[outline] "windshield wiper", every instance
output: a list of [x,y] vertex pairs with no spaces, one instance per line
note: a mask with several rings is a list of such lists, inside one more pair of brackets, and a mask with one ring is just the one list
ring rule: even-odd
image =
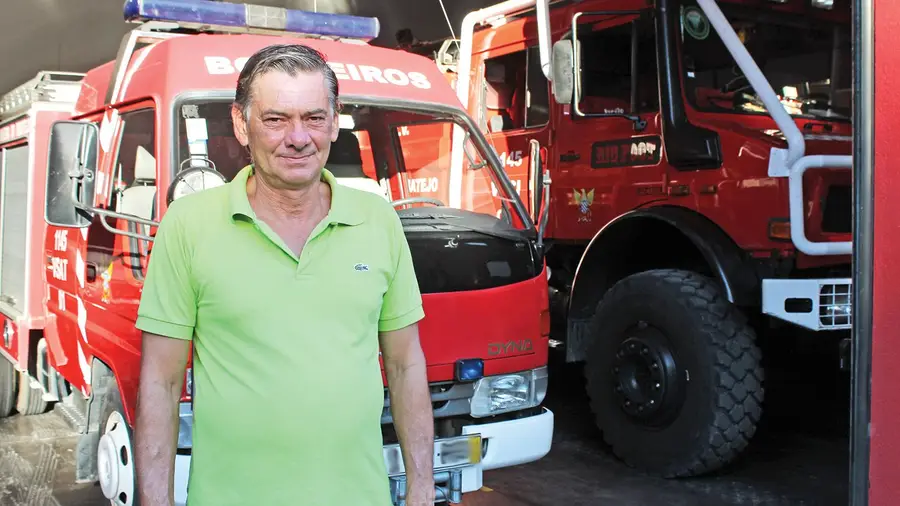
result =
[[[411,225],[421,224],[434,225],[442,224],[458,228],[464,231],[479,233],[498,238],[512,240],[522,240],[528,236],[527,230],[507,229],[498,229],[495,227],[481,227],[464,224],[458,220],[466,220],[466,217],[447,213],[435,214],[424,214],[400,215],[401,222],[405,222],[413,220],[417,222]],[[498,223],[492,216],[492,223]],[[481,215],[473,214],[473,217],[481,217]],[[431,221],[429,223],[421,223],[425,220]],[[457,220],[456,223],[449,220]]]

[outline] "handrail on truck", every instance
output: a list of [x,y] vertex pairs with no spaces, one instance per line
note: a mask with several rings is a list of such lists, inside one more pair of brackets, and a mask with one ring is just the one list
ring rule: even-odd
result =
[[852,241],[836,242],[812,242],[806,237],[803,213],[803,176],[807,170],[817,168],[844,168],[852,170],[852,156],[819,155],[805,156],[805,139],[790,115],[785,111],[774,90],[742,43],[722,12],[715,0],[697,0],[699,5],[751,85],[784,135],[789,149],[772,148],[770,156],[768,173],[770,177],[788,177],[791,239],[796,248],[807,255],[815,256],[836,255],[847,255],[852,253]]

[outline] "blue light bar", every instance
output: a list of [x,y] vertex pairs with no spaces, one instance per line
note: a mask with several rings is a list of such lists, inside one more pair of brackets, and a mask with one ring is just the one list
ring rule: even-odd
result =
[[379,20],[374,17],[364,17],[341,14],[323,13],[248,4],[236,4],[206,0],[126,0],[124,6],[124,19],[129,22],[162,21],[214,27],[254,28],[306,34],[358,39],[368,41],[378,37],[380,29]]

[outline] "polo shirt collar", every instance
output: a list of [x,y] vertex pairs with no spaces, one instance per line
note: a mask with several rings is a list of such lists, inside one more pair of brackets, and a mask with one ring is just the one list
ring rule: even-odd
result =
[[[326,221],[348,225],[359,225],[365,220],[362,211],[355,205],[348,189],[339,183],[331,172],[322,168],[322,179],[331,187],[331,205],[330,210],[325,219]],[[232,218],[242,215],[253,220],[258,218],[250,205],[246,189],[246,185],[250,175],[252,165],[247,165],[229,182],[230,188],[229,197]]]

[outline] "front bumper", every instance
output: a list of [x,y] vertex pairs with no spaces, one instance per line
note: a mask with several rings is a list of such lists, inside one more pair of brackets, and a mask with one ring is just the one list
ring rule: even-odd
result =
[[[548,453],[551,447],[554,424],[554,413],[543,407],[541,413],[533,416],[498,422],[464,426],[460,438],[446,438],[463,440],[468,436],[480,435],[480,451],[470,462],[439,469],[440,456],[435,456],[435,484],[445,490],[453,489],[449,499],[481,489],[483,471],[528,463],[541,459]],[[405,469],[402,458],[398,459],[399,445],[384,445],[385,464],[396,506],[404,506],[403,493],[405,489]],[[187,486],[189,477],[191,457],[188,450],[181,450],[176,456],[175,462],[174,493],[176,506],[185,506],[187,501]]]
[[765,279],[762,283],[762,312],[788,322],[816,331],[842,330],[852,328],[852,278],[829,278],[827,279]]

